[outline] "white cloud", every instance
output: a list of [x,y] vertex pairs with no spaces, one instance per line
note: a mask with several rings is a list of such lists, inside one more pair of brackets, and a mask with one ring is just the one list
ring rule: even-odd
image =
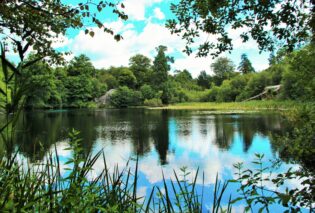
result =
[[193,54],[180,59],[175,60],[175,62],[173,66],[176,69],[180,70],[187,69],[191,73],[193,77],[197,77],[201,71],[205,70],[208,74],[212,74],[212,71],[210,71],[210,66],[213,61],[212,57],[204,57],[202,58],[198,57],[198,58],[194,55],[196,54]]
[[[163,18],[164,15],[159,8],[155,8],[152,16],[148,18],[146,24],[140,32],[133,24],[125,24],[121,20],[113,22],[103,23],[108,27],[121,34],[124,39],[119,42],[116,42],[111,35],[104,33],[101,29],[93,28],[95,35],[93,38],[85,34],[83,30],[74,38],[68,41],[70,49],[75,55],[84,54],[90,57],[95,67],[100,68],[107,68],[111,66],[127,66],[129,62],[129,58],[136,54],[143,54],[153,59],[156,53],[155,48],[160,45],[164,45],[168,47],[167,55],[175,56],[175,63],[171,65],[173,70],[181,70],[186,69],[191,72],[193,77],[197,77],[202,70],[204,70],[210,74],[212,74],[210,66],[214,61],[211,56],[198,59],[194,53],[189,56],[181,52],[185,46],[185,42],[180,36],[171,34],[169,30],[164,27],[164,24],[153,23],[151,20],[153,17],[158,18]],[[248,44],[243,44],[240,38],[240,33],[247,29],[242,29],[241,31],[229,30],[229,32],[233,40],[234,48],[245,52],[257,51],[257,43],[251,39]],[[269,66],[264,57],[257,55],[255,62],[253,64],[256,70],[261,70]],[[216,37],[202,33],[194,45],[195,47],[207,40],[214,40]],[[145,1],[141,0],[134,4],[150,5],[161,0]],[[126,3],[130,4],[136,2],[133,0],[125,0]],[[238,62],[239,55],[236,60],[235,55],[232,58],[234,62]]]
[[125,6],[125,12],[129,17],[129,19],[134,20],[140,21],[141,20],[145,20],[146,16],[145,18],[146,7],[152,6],[153,4],[161,2],[163,0],[124,0],[123,3]]
[[165,17],[164,13],[159,9],[161,8],[155,8],[154,11],[154,16],[158,19],[163,20]]
[[77,55],[83,53],[91,57],[92,56],[94,65],[99,68],[113,66],[128,65],[128,61],[130,57],[138,53],[146,55],[151,58],[154,57],[156,47],[160,45],[164,45],[169,47],[169,54],[181,49],[183,42],[180,38],[175,35],[171,35],[169,31],[162,25],[156,24],[149,22],[141,32],[137,32],[131,24],[127,25],[123,25],[121,21],[106,24],[117,32],[121,32],[124,39],[119,42],[116,42],[111,35],[106,34],[101,30],[94,27],[95,36],[92,38],[87,35],[82,31],[74,38],[72,44],[71,43],[72,51]]
[[97,28],[93,28],[95,35],[93,38],[81,31],[73,40],[70,44],[70,48],[75,55],[85,54],[92,58],[93,64],[98,68],[107,68],[111,66],[127,66],[130,57],[136,54],[143,54],[153,59],[156,53],[154,49],[160,45],[164,45],[168,47],[167,53],[171,55],[178,54],[182,55],[182,58],[176,59],[172,67],[173,70],[180,69],[188,69],[194,77],[198,76],[199,72],[203,70],[209,71],[212,61],[211,57],[203,58],[196,58],[195,55],[188,56],[181,53],[185,43],[179,36],[171,34],[163,25],[155,23],[148,22],[141,32],[138,32],[132,24],[124,25],[122,21],[113,22],[105,24],[116,32],[120,32],[124,39],[119,42],[116,42],[111,35],[106,34],[101,30]]

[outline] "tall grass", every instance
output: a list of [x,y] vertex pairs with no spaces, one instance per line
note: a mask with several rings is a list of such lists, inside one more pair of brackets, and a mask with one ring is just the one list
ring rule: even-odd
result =
[[265,101],[259,101],[237,102],[220,102],[222,103],[216,102],[192,102],[180,103],[172,105],[161,107],[151,108],[154,109],[159,109],[182,110],[218,110],[223,111],[227,110],[231,111],[236,110],[252,111],[263,110],[276,110],[280,111],[293,110],[298,110],[301,108],[310,107],[314,107],[315,103],[313,102],[306,102],[286,101],[263,100]]
[[[69,146],[66,150],[73,150],[73,155],[67,161],[65,165],[61,165],[56,147],[54,153],[49,154],[44,163],[32,165],[28,163],[24,164],[19,160],[18,154],[13,155],[9,158],[2,158],[0,162],[0,208],[5,212],[202,212],[203,208],[203,189],[201,194],[197,194],[196,183],[199,169],[191,182],[187,180],[188,172],[186,168],[182,169],[182,177],[174,171],[175,180],[170,182],[165,179],[163,173],[163,187],[153,187],[148,196],[142,197],[137,194],[138,176],[138,157],[135,166],[132,170],[127,161],[125,168],[121,169],[117,166],[112,170],[107,166],[105,156],[101,151],[94,155],[84,153],[80,146],[81,141],[78,137],[78,131],[72,131],[69,136]],[[221,199],[227,185],[227,181],[223,185],[217,180],[215,186],[213,205],[213,212],[218,212],[221,207]],[[102,159],[103,161],[103,169],[99,174],[93,175],[93,167],[96,161]],[[228,207],[228,213],[232,209]]]

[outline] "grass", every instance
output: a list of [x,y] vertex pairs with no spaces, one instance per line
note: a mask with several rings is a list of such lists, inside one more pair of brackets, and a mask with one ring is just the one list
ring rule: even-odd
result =
[[[65,150],[72,150],[73,154],[64,165],[61,166],[56,148],[54,155],[50,153],[45,161],[39,164],[32,165],[27,162],[26,165],[20,163],[16,154],[8,158],[0,158],[0,210],[6,212],[202,212],[202,195],[197,194],[196,189],[196,183],[198,171],[192,182],[187,180],[188,171],[182,170],[184,178],[180,178],[181,176],[174,171],[175,181],[167,182],[163,174],[163,187],[156,186],[151,189],[150,195],[143,198],[137,194],[138,176],[138,157],[136,160],[135,168],[131,169],[128,161],[122,170],[116,166],[110,170],[106,162],[103,152],[101,151],[94,155],[89,154],[85,155],[80,147],[81,140],[78,137],[78,132],[73,130],[69,135],[69,147]],[[213,208],[217,213],[222,208],[221,203],[221,199],[227,185],[227,182],[222,183],[217,179],[215,186],[214,197],[214,204]],[[103,161],[103,170],[97,176],[89,176],[93,171],[93,167],[98,159]],[[226,212],[231,212],[231,207],[229,204]],[[171,197],[171,193],[175,195],[175,198]],[[65,166],[65,170],[60,169]]]
[[253,111],[274,110],[281,111],[298,109],[304,107],[310,106],[314,106],[315,104],[314,102],[305,103],[294,101],[281,101],[267,100],[262,101],[258,101],[238,102],[224,102],[220,103],[210,102],[195,102],[179,103],[161,107],[149,108],[152,109],[158,109],[181,110],[198,110],[231,111]]

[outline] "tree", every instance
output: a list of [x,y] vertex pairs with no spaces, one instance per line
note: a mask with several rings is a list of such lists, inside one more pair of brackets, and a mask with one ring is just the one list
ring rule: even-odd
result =
[[174,76],[174,79],[179,82],[183,84],[185,84],[186,82],[186,84],[193,80],[193,79],[189,71],[185,69],[182,71],[178,70],[178,72],[177,70]]
[[246,54],[242,54],[241,57],[241,61],[239,67],[238,66],[239,71],[240,71],[244,74],[246,74],[255,72],[254,68],[253,68],[251,63]]
[[203,88],[208,89],[210,88],[212,80],[212,77],[205,72],[206,71],[201,71],[198,77],[197,78],[197,84]]
[[218,57],[215,62],[211,64],[211,68],[215,75],[214,74],[213,80],[216,85],[220,86],[225,79],[229,79],[235,74],[234,72],[234,68],[235,66],[231,60],[225,57]]
[[67,70],[68,75],[66,79],[65,86],[67,90],[67,102],[68,106],[73,107],[82,107],[86,106],[88,102],[93,100],[93,99],[100,95],[102,89],[96,80],[92,75],[95,73],[95,69],[91,62],[89,58],[83,55],[79,55],[81,56],[76,57],[70,61],[70,64]]
[[211,67],[215,75],[221,78],[223,78],[234,72],[234,68],[235,66],[231,60],[225,57],[218,57],[215,62],[211,64]]
[[67,71],[69,76],[87,75],[90,76],[95,75],[95,69],[93,65],[88,57],[82,54],[78,56],[71,60]]
[[[57,107],[61,106],[62,102],[63,94],[58,88],[63,86],[58,83],[60,83],[55,77],[54,69],[52,69],[46,62],[39,61],[24,69],[23,76],[22,78],[26,80],[25,84],[29,91],[27,94],[25,106],[31,108],[50,108]],[[32,58],[37,56],[32,55],[25,61],[32,60]]]
[[[180,0],[179,3],[171,4],[171,10],[175,15],[176,18],[168,20],[166,26],[170,29],[171,33],[177,34],[181,34],[183,39],[186,40],[186,48],[184,51],[188,54],[192,53],[192,49],[193,43],[197,42],[202,33],[218,36],[217,42],[212,42],[208,40],[199,46],[197,56],[205,56],[209,54],[216,56],[223,52],[232,50],[233,46],[231,36],[228,31],[231,29],[242,30],[241,38],[245,43],[252,37],[258,44],[260,51],[272,51],[281,44],[287,47],[291,52],[298,44],[302,44],[308,41],[311,36],[315,41],[315,1],[311,0],[284,1],[278,0],[271,1],[265,0],[258,1],[254,0],[237,0],[233,1],[225,0],[220,1],[214,0],[203,1],[197,0]],[[216,51],[210,53],[211,49]]]
[[135,88],[136,84],[137,84],[137,80],[135,76],[131,70],[129,68],[125,67],[111,67],[110,69],[110,73],[116,78],[119,85],[120,86],[126,86],[130,88]]
[[129,59],[129,63],[130,69],[133,73],[135,76],[137,80],[137,87],[139,88],[143,85],[147,83],[149,83],[150,79],[151,65],[151,60],[147,57],[143,55],[139,54],[137,54]]
[[107,70],[99,70],[98,72],[98,76],[97,76],[99,80],[102,84],[106,84],[109,90],[110,89],[117,88],[118,86],[118,82],[116,78]]
[[165,55],[166,50],[167,52],[167,47],[163,46],[160,46],[156,48],[156,49],[158,53],[154,60],[153,65],[153,70],[154,72],[152,77],[153,85],[157,90],[162,90],[162,97],[161,99],[163,104],[167,104],[169,103],[170,93],[170,89],[166,87],[169,85],[168,80],[168,71],[170,70],[170,66],[168,62],[174,63],[174,59],[171,57]]
[[[113,31],[103,25],[97,16],[105,7],[114,9],[111,11],[124,21],[129,17],[121,12],[121,8],[125,8],[123,4],[112,3],[111,1],[102,1],[98,2],[91,1],[81,2],[77,5],[69,5],[62,3],[62,1],[49,0],[45,1],[23,0],[6,0],[0,2],[0,26],[1,48],[1,62],[4,73],[5,91],[1,91],[1,95],[3,95],[6,102],[2,108],[7,115],[12,114],[12,116],[8,116],[5,125],[0,127],[0,133],[9,125],[14,126],[15,115],[24,107],[23,100],[28,91],[21,74],[24,69],[39,61],[44,59],[50,62],[61,63],[63,60],[62,54],[53,48],[53,41],[65,35],[67,29],[72,28],[78,29],[85,28],[85,33],[93,37],[94,32],[84,27],[94,25],[113,35],[118,42],[121,38],[120,34],[114,35]],[[16,65],[10,62],[6,57],[7,48],[11,48],[15,52],[19,54],[20,62]],[[30,61],[25,62],[24,60],[27,53],[31,48],[37,57]],[[13,71],[12,75],[8,76],[8,70]],[[108,14],[108,11],[103,12]]]
[[[94,37],[94,32],[86,27],[88,23],[92,24],[104,29],[104,32],[115,34],[112,30],[104,26],[97,16],[102,13],[107,13],[103,8],[108,7],[113,8],[112,12],[125,21],[128,17],[120,10],[125,6],[109,1],[102,1],[98,2],[92,1],[80,2],[76,5],[68,5],[60,1],[50,0],[45,1],[23,0],[12,1],[10,0],[6,0],[1,2],[0,13],[0,34],[2,34],[2,41],[10,44],[16,52],[18,52],[21,62],[22,62],[28,49],[32,48],[32,49],[39,58],[33,60],[39,60],[49,55],[49,60],[56,62],[61,59],[59,53],[52,47],[52,41],[60,38],[60,36],[65,35],[67,29],[72,28],[78,29],[81,28],[85,28],[85,32]],[[118,41],[122,37],[118,34],[114,36]]]
[[169,64],[168,65],[169,62],[173,63],[174,59],[171,57],[165,55],[166,50],[167,52],[167,47],[160,45],[162,46],[157,47],[156,50],[158,53],[154,60],[153,65],[153,80],[152,78],[153,84],[154,86],[159,89],[160,88],[162,83],[166,82],[168,78],[168,72],[170,69],[171,68]]

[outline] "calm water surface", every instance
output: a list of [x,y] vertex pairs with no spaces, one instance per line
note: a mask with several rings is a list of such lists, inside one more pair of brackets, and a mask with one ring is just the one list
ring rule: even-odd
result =
[[[285,131],[285,123],[277,113],[217,114],[210,111],[178,111],[131,109],[119,110],[107,109],[105,110],[74,110],[34,112],[25,113],[19,122],[18,129],[15,139],[23,158],[33,161],[41,161],[48,152],[54,150],[54,145],[56,145],[61,161],[65,161],[71,155],[71,151],[63,150],[68,146],[66,140],[68,131],[73,128],[80,131],[85,152],[97,152],[103,148],[108,165],[112,168],[116,165],[123,167],[129,159],[139,155],[139,180],[138,192],[142,195],[148,194],[151,190],[153,185],[162,185],[162,169],[167,179],[174,178],[173,170],[179,172],[185,165],[193,175],[198,168],[204,173],[205,181],[205,200],[212,200],[213,185],[217,173],[220,180],[225,180],[233,178],[236,171],[232,165],[238,162],[242,162],[251,167],[250,163],[254,158],[254,153],[263,153],[266,160],[278,158],[278,154],[272,144],[272,135],[279,134]],[[236,185],[230,185],[223,202],[227,202],[229,195],[236,196]],[[96,162],[94,169],[95,174],[103,168],[102,160]],[[242,211],[243,206],[240,204],[235,207],[235,212]],[[284,163],[279,172],[291,166]],[[211,207],[211,203],[206,203],[204,210]],[[202,182],[202,174],[198,180],[199,188]],[[274,211],[280,210],[275,207]]]

